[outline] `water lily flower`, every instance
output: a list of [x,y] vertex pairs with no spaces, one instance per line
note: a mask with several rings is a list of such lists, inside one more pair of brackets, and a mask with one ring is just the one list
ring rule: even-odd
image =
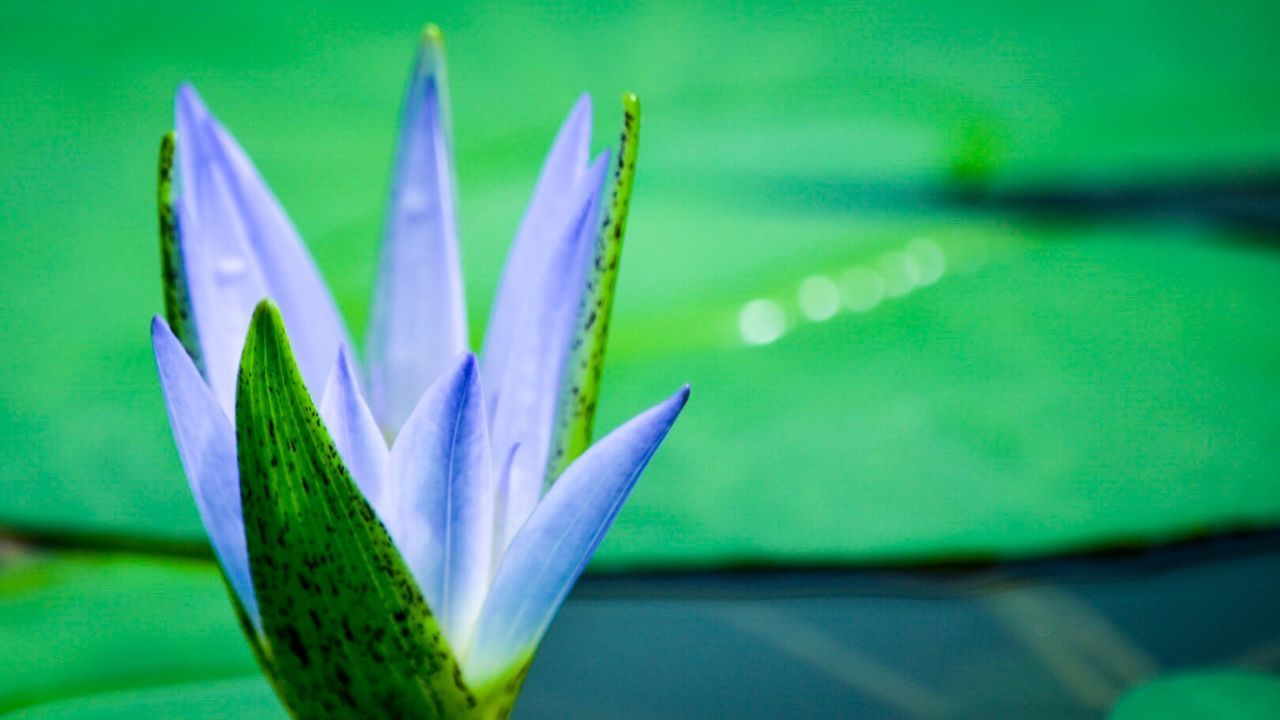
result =
[[595,400],[634,167],[639,108],[632,95],[624,99],[624,131],[616,163],[607,151],[589,159],[591,102],[580,98],[554,140],[515,240],[490,319],[482,360],[470,353],[457,246],[455,185],[443,53],[438,30],[427,28],[407,92],[363,369],[334,302],[296,230],[249,158],[188,84],[176,93],[176,130],[162,146],[160,203],[166,313],[151,324],[155,355],[174,437],[196,504],[254,650],[285,705],[297,716],[500,717],[507,713],[542,635],[688,398],[687,386],[590,446]]

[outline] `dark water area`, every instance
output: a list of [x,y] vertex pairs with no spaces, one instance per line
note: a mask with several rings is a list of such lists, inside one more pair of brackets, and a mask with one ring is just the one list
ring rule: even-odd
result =
[[519,718],[604,717],[624,719],[832,717],[839,718],[1100,718],[1125,690],[1164,673],[1227,667],[1274,671],[1280,667],[1280,534],[1267,533],[1187,544],[1120,556],[1091,556],[964,570],[881,570],[633,575],[585,578],[554,625],[533,668],[515,716]]

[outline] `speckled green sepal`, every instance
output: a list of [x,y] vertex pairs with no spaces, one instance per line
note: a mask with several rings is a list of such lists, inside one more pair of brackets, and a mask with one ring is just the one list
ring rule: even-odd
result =
[[532,656],[519,663],[501,676],[476,689],[480,701],[476,711],[475,720],[508,720],[514,708],[515,703],[532,664]]
[[590,446],[612,308],[637,159],[640,122],[639,98],[632,92],[623,95],[623,124],[610,196],[597,238],[573,341],[574,350],[567,365],[562,386],[547,477],[556,478],[575,459]]
[[222,576],[239,625],[250,645],[253,655],[264,675],[279,695],[283,696],[285,689],[279,685],[271,656],[270,649],[265,637],[258,630],[240,598],[232,587],[224,571]]
[[158,171],[158,211],[162,277],[164,297],[165,317],[170,327],[198,368],[203,372],[198,334],[191,310],[190,298],[185,271],[179,219],[175,211],[172,187],[172,176],[175,148],[175,133],[171,131],[163,136],[160,148]]
[[464,684],[461,671],[419,589],[378,517],[354,484],[318,414],[296,366],[278,309],[266,300],[255,311],[241,361],[236,400],[237,450],[250,566],[268,657],[280,698],[297,718],[472,718],[479,703]]

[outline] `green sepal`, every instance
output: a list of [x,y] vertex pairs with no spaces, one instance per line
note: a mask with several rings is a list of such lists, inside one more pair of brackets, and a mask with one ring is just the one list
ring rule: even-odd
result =
[[180,223],[174,207],[172,176],[176,143],[174,131],[170,131],[162,137],[159,156],[157,198],[162,278],[164,298],[165,317],[170,327],[197,367],[203,374],[203,367],[196,325],[192,316],[190,296],[185,273]]
[[480,701],[474,716],[475,720],[507,720],[513,711],[515,703],[532,664],[532,652],[526,659],[516,663],[504,673],[477,689]]
[[282,701],[297,718],[473,718],[478,703],[464,683],[459,666],[415,582],[383,525],[353,482],[319,416],[295,364],[278,308],[264,300],[255,310],[242,357],[236,397],[237,451],[250,567],[261,619],[265,662]]
[[279,685],[267,640],[259,631],[227,577],[225,571],[220,572],[229,597],[232,603],[237,621],[251,648],[252,653],[263,674],[277,694],[282,697],[285,690]]
[[566,366],[560,393],[547,476],[554,480],[575,459],[590,446],[611,315],[637,160],[640,123],[640,107],[638,97],[632,92],[623,95],[623,123],[609,200],[598,233],[572,343],[573,350]]

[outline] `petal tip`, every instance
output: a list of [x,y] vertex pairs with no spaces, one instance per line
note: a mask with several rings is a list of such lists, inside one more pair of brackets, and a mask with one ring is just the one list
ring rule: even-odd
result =
[[202,163],[208,154],[204,128],[211,115],[202,98],[190,82],[184,81],[179,85],[175,95],[175,103],[174,107],[176,146],[182,168],[194,167]]
[[455,373],[458,377],[467,379],[469,381],[479,375],[478,361],[475,354],[469,350],[464,352],[460,355],[455,368]]
[[676,415],[678,415],[686,404],[691,394],[691,388],[690,384],[686,383],[668,400],[666,404],[673,420]]
[[588,168],[588,177],[592,178],[593,186],[599,188],[603,186],[604,179],[612,163],[612,149],[607,147],[601,150]]
[[590,124],[593,110],[593,101],[589,92],[583,91],[578,97],[570,113],[576,121]]
[[356,370],[355,358],[352,356],[350,348],[346,342],[340,342],[338,347],[337,368],[347,382],[354,383],[357,375]]
[[688,401],[691,391],[690,384],[685,384],[672,395],[662,402],[654,406],[637,418],[644,417],[650,419],[647,421],[656,423],[655,427],[666,428],[661,431],[663,435],[673,426]]
[[161,356],[170,352],[173,346],[179,344],[177,339],[170,328],[166,320],[160,315],[154,315],[151,321],[150,330],[153,351],[159,363]]
[[428,46],[442,47],[444,42],[442,30],[436,23],[426,23],[421,32],[421,41],[423,45]]
[[440,73],[443,68],[445,54],[443,34],[439,27],[433,23],[428,23],[424,27],[420,35],[418,55],[414,76],[418,82]]
[[180,110],[185,110],[200,115],[207,114],[207,109],[201,97],[191,82],[183,80],[179,85],[175,93],[175,100],[176,104]]
[[[461,353],[455,359],[436,380],[434,384],[438,384],[443,388],[448,388],[447,393],[451,396],[466,392],[466,388],[475,386],[475,382],[479,377],[479,363],[474,353],[468,350]],[[419,398],[419,405],[423,402]],[[431,393],[429,387],[427,394]]]

